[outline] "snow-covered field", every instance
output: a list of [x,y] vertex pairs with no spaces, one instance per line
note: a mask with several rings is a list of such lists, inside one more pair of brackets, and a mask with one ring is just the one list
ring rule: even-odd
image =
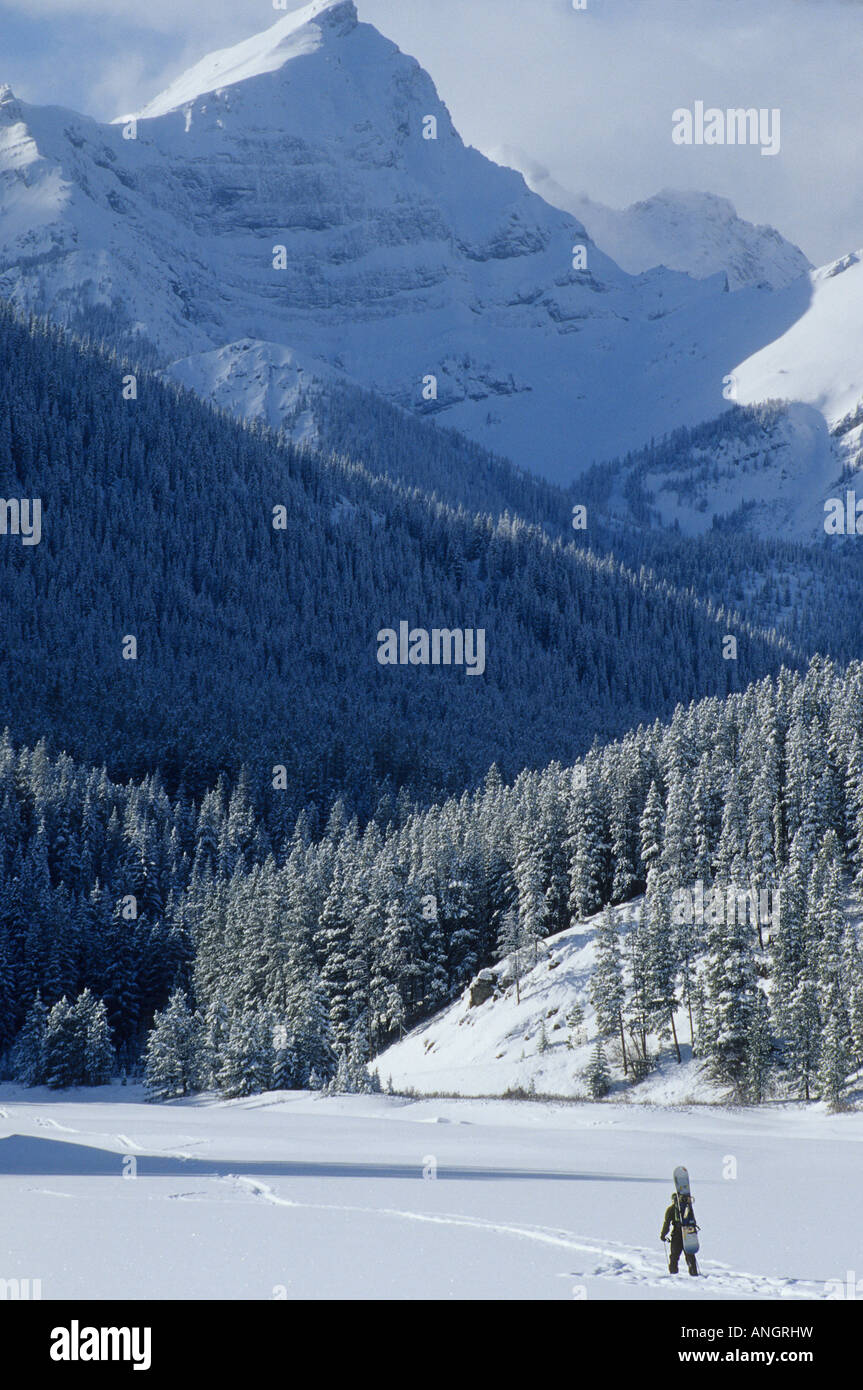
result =
[[[42,1298],[220,1298],[819,1299],[838,1296],[828,1281],[863,1280],[863,1113],[835,1116],[787,1105],[736,1113],[712,1108],[480,1101],[407,1100],[391,1096],[326,1097],[281,1092],[228,1103],[206,1098],[152,1106],[131,1086],[61,1094],[0,1086],[1,1279],[41,1279]],[[677,1163],[690,1167],[702,1242],[703,1280],[666,1274],[659,1230]]]

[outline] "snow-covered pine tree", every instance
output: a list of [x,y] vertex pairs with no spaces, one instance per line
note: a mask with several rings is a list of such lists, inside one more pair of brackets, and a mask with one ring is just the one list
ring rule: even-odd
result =
[[609,1094],[611,1087],[611,1078],[605,1055],[602,1039],[597,1038],[588,1069],[586,1074],[589,1091],[592,1099],[598,1100],[602,1099]]
[[842,1108],[846,1093],[848,1076],[851,1069],[849,1019],[839,979],[834,977],[822,1007],[824,1026],[821,1046],[818,1079],[822,1099],[827,1101],[829,1108],[834,1111]]
[[720,835],[715,860],[714,881],[722,886],[734,882],[734,864],[746,862],[746,850],[747,830],[745,809],[738,788],[737,780],[732,778],[727,783],[723,805]]
[[600,1037],[606,1039],[619,1038],[624,1074],[628,1073],[628,1067],[623,1020],[623,1012],[625,1001],[625,991],[619,931],[612,910],[607,907],[602,914],[596,931],[595,964],[591,982],[591,1001],[595,1010],[597,1027]]
[[805,965],[784,1014],[791,1075],[802,1092],[802,1098],[808,1102],[811,1098],[811,1089],[819,1069],[821,1050],[821,1033],[822,1021],[817,984]]
[[608,844],[595,779],[589,779],[587,788],[576,791],[573,797],[569,814],[567,847],[571,856],[570,869],[570,910],[575,920],[582,921],[600,908],[607,891],[607,866]]
[[206,1089],[215,1088],[223,1053],[227,1046],[230,1024],[229,1010],[220,989],[204,1011],[201,1022],[198,1065],[199,1069],[198,1084]]
[[790,1037],[793,1031],[792,1018],[792,1005],[799,987],[806,954],[806,933],[807,887],[806,848],[802,832],[798,831],[790,847],[790,859],[780,873],[778,887],[781,906],[781,929],[771,933],[770,949],[772,981],[772,1006],[776,1029],[779,1037]]
[[246,1008],[234,1012],[230,1021],[227,1043],[222,1053],[217,1078],[217,1084],[222,1094],[229,1097],[240,1097],[263,1092],[272,1086],[274,1051],[271,1021],[265,1012],[254,1008]]
[[650,868],[660,857],[662,850],[664,811],[663,803],[655,779],[651,783],[639,823],[639,847],[643,876],[645,883]]
[[315,941],[321,972],[321,982],[327,996],[330,1022],[334,1045],[343,1050],[348,1047],[354,1019],[354,1006],[351,998],[349,981],[351,948],[351,924],[347,914],[347,888],[345,867],[340,861],[336,867],[331,886],[319,917]]
[[692,789],[688,778],[675,773],[669,775],[667,806],[662,833],[662,849],[658,862],[663,884],[673,889],[687,888],[692,882],[693,851],[691,813]]
[[832,831],[827,832],[822,853],[830,858],[825,880],[819,886],[819,897],[812,905],[819,939],[817,944],[820,1012],[823,1029],[818,1079],[822,1096],[834,1110],[841,1107],[851,1066],[853,1041],[849,1007],[850,999],[849,981],[846,976],[848,958],[845,942],[845,921],[842,880],[838,855],[838,843]]
[[859,1070],[863,1065],[863,961],[856,939],[855,926],[849,922],[846,926],[847,943],[846,948],[847,963],[846,972],[849,983],[849,1017],[851,1032],[851,1051],[853,1067]]
[[677,1005],[675,986],[678,966],[677,953],[678,938],[676,928],[672,922],[669,887],[660,864],[654,863],[649,870],[644,907],[644,927],[646,934],[646,960],[648,1016],[650,1029],[663,1037],[670,1034],[673,1039],[678,1063],[682,1062],[674,1015]]
[[190,1010],[184,991],[178,989],[172,995],[165,1010],[155,1014],[152,1028],[148,1036],[146,1051],[145,1084],[149,1099],[156,1101],[166,1100],[186,1095],[197,1088],[200,1068],[201,1026],[199,1018]]
[[540,852],[535,836],[530,830],[524,829],[517,836],[515,855],[514,874],[517,898],[516,904],[522,940],[531,953],[532,964],[536,964],[539,942],[545,935],[548,912],[548,906],[543,885],[543,876]]
[[[387,986],[384,1008],[384,1025],[390,1036],[403,1036],[408,1019],[424,1006],[426,978],[423,959],[423,946],[426,922],[423,913],[422,893],[407,864],[393,863],[389,876],[389,890],[381,950]],[[349,1051],[350,1043],[348,1038],[345,1051]]]
[[701,755],[694,777],[692,803],[690,809],[692,846],[691,874],[693,887],[696,883],[706,884],[712,878],[714,839],[716,828],[716,807],[717,799],[713,784],[712,766],[710,757],[706,752]]
[[755,935],[746,913],[740,910],[744,900],[727,894],[724,905],[717,904],[712,910],[706,978],[706,1009],[709,1021],[706,1049],[711,1071],[716,1080],[731,1085],[739,1099],[747,1098],[750,1033],[759,1012],[759,988],[754,949]]
[[15,1079],[25,1086],[36,1086],[44,1084],[46,1076],[45,1049],[45,1036],[48,1010],[41,997],[38,991],[28,1011],[24,1026],[17,1038],[12,1053],[13,1072]]
[[755,994],[753,1011],[749,1034],[746,1058],[745,1089],[746,1099],[753,1104],[759,1104],[764,1098],[767,1091],[772,1066],[773,1050],[770,1022],[770,1007],[763,991],[759,986]]
[[616,753],[613,778],[610,789],[609,835],[612,869],[611,899],[613,903],[625,903],[636,889],[638,881],[637,864],[639,848],[635,808],[638,802],[641,767],[640,751],[633,747],[631,739],[627,739]]
[[275,1020],[273,1026],[273,1060],[271,1085],[273,1090],[291,1090],[301,1087],[300,1074],[300,1067],[295,1047],[287,1023],[283,1020]]
[[73,1005],[64,997],[51,1008],[46,1021],[43,1052],[45,1081],[53,1090],[81,1084],[84,1072],[84,1058],[86,1039],[86,1029]]
[[362,1023],[358,1021],[353,1034],[347,1060],[350,1089],[352,1093],[376,1093],[381,1090],[377,1072],[369,1069],[368,1033]]
[[520,1004],[520,985],[525,969],[526,958],[530,944],[525,934],[517,909],[511,907],[503,914],[498,934],[497,949],[498,961],[509,960],[516,989],[516,1001]]
[[93,996],[89,989],[85,989],[78,998],[75,1007],[84,1036],[82,1080],[85,1085],[95,1086],[109,1084],[115,1065],[115,1059],[105,1002]]
[[648,1034],[650,1025],[649,940],[643,912],[639,912],[628,934],[626,944],[626,957],[629,979],[629,997],[625,1010],[625,1018],[627,1029],[633,1044],[630,1056],[632,1073],[635,1080],[641,1080],[649,1071]]
[[[297,1058],[299,1084],[316,1089],[332,1075],[336,1064],[332,1044],[329,1020],[323,988],[315,970],[306,977],[295,979],[289,1002],[289,1017],[292,1045]],[[312,1086],[312,1074],[316,1077],[317,1086]]]

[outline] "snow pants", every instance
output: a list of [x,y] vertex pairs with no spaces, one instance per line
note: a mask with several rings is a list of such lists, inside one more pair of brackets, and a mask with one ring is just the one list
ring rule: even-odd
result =
[[[683,1239],[682,1232],[679,1227],[672,1229],[669,1253],[669,1273],[677,1274],[680,1256],[683,1251]],[[698,1274],[696,1258],[694,1254],[684,1254],[690,1275],[694,1276]]]

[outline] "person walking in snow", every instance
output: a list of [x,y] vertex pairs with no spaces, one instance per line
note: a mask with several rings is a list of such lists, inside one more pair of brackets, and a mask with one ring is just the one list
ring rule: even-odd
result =
[[[670,1230],[671,1236],[668,1256],[669,1262],[669,1272],[676,1275],[678,1271],[679,1259],[683,1249],[683,1218],[694,1221],[691,1197],[680,1198],[675,1191],[671,1198],[671,1203],[666,1210],[661,1233],[661,1241],[666,1242]],[[695,1255],[687,1252],[685,1256],[690,1276],[698,1276],[698,1269]],[[685,1210],[681,1210],[681,1200],[688,1205]]]

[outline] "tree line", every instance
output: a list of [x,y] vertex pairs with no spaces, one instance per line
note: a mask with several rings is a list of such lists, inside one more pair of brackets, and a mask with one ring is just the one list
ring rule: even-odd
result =
[[[241,777],[233,788],[224,780],[198,804],[169,797],[155,778],[122,787],[44,752],[0,745],[0,819],[5,847],[0,922],[5,1039],[10,1056],[38,991],[43,1008],[86,989],[105,1002],[113,1039],[128,1062],[164,1048],[165,1029],[185,1029],[194,1058],[184,1072],[236,1093],[275,1076],[294,1085],[327,1084],[340,1069],[358,1085],[382,1049],[457,995],[482,966],[529,943],[643,895],[641,922],[613,945],[607,920],[598,927],[597,1035],[636,1080],[654,1064],[679,1012],[688,1017],[696,1051],[739,1098],[758,1099],[773,1085],[804,1098],[823,1094],[838,1103],[863,1059],[863,997],[857,928],[848,897],[863,886],[863,668],[815,657],[804,674],[785,670],[723,700],[708,697],[589,753],[575,771],[556,763],[506,784],[493,766],[479,789],[425,808],[401,800],[363,823],[339,801],[319,834],[304,812],[279,844],[266,832]],[[675,892],[699,883],[781,898],[779,928],[766,934],[737,913],[688,921],[675,910]],[[131,894],[138,916],[125,916]]]

